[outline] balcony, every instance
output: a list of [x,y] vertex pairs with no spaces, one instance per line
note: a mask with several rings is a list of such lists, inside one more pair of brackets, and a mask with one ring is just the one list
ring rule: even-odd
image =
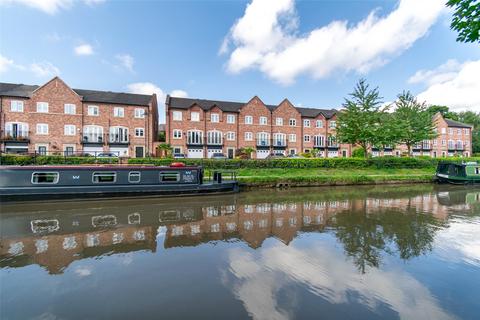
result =
[[120,145],[125,146],[130,144],[129,137],[129,135],[122,134],[124,135],[116,134],[107,134],[108,138],[107,140],[109,145]]
[[224,145],[223,140],[224,139],[220,139],[216,138],[218,139],[207,139],[206,144],[209,147],[222,147]]
[[15,130],[17,131],[8,130],[6,131],[1,131],[0,137],[0,141],[4,142],[15,143],[28,143],[30,140],[29,135],[30,131]]
[[321,143],[315,143],[314,141],[314,148],[325,148],[325,144],[320,142]]
[[256,146],[262,148],[262,147],[266,148],[270,147],[270,141],[267,139],[257,139],[256,142]]
[[102,134],[82,133],[82,144],[87,145],[103,145],[104,141],[104,139],[103,134]]
[[285,148],[287,145],[287,141],[284,139],[273,139],[272,146],[274,147],[281,148]]

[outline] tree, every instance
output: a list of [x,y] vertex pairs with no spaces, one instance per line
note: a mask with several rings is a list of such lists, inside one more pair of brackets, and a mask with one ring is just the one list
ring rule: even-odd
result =
[[252,147],[247,147],[243,148],[243,150],[247,156],[249,160],[251,158],[251,154],[256,150]]
[[416,144],[420,143],[424,140],[428,140],[436,137],[435,126],[432,120],[431,114],[427,110],[427,108],[424,103],[419,103],[411,93],[407,91],[399,95],[397,101],[395,102],[396,108],[394,115],[395,120],[399,128],[399,133],[398,142],[405,144],[408,149],[408,155],[411,155],[412,146]]
[[480,2],[477,0],[448,0],[446,5],[454,9],[453,17],[450,28],[458,32],[457,41],[462,42],[475,42],[480,41]]
[[165,143],[161,143],[157,148],[161,151],[161,157],[168,157],[171,150],[172,150],[172,146],[171,148],[170,144]]
[[[401,131],[402,129],[396,121],[393,113],[385,112],[381,112],[379,116],[380,121],[378,126],[375,131],[376,135],[376,140],[374,146],[380,150],[383,150],[388,147],[392,148],[399,142],[399,138],[401,135]],[[386,109],[383,110],[386,111]]]
[[458,119],[460,122],[468,124],[473,125],[472,136],[472,152],[475,153],[480,153],[480,113],[476,113],[471,111],[468,111],[464,112],[460,112],[456,114]]
[[383,110],[381,110],[381,99],[378,88],[373,89],[369,89],[369,86],[363,78],[357,84],[353,93],[350,94],[350,98],[346,98],[343,105],[344,109],[339,113],[337,121],[337,140],[343,143],[348,143],[360,146],[363,150],[365,155],[368,156],[368,148],[377,144],[378,140],[377,131],[380,125]]
[[429,112],[432,117],[439,112],[441,113],[444,118],[447,118],[458,121],[458,115],[454,112],[452,112],[450,111],[448,106],[447,106],[432,105],[427,108],[427,112]]

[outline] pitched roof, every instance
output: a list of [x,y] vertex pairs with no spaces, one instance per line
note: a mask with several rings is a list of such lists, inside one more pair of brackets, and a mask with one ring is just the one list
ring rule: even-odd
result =
[[472,128],[473,126],[449,119],[446,118],[444,119],[448,126],[450,127],[467,128]]
[[[109,103],[117,104],[136,105],[148,106],[152,98],[152,95],[148,95],[127,93],[122,93],[106,91],[101,91],[78,89],[73,89],[78,95],[82,96],[82,101],[86,102]],[[40,87],[37,85],[30,85],[6,83],[0,83],[0,96],[19,97],[30,98],[33,91]]]
[[[167,96],[166,103],[170,108],[181,109],[187,109],[195,104],[199,106],[205,111],[210,109],[211,107],[215,106],[219,107],[222,111],[227,112],[237,112],[247,103],[241,102],[222,101],[202,99],[173,97]],[[307,117],[315,117],[322,113],[326,118],[330,118],[339,110],[331,109],[329,110],[327,109],[305,108],[295,107],[300,112],[302,116]],[[265,105],[271,111],[278,107],[275,105]]]

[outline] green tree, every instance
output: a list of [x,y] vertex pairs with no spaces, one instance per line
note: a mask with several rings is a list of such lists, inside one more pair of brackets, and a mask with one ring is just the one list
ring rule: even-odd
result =
[[427,108],[424,103],[419,103],[411,93],[407,91],[399,95],[395,103],[396,107],[394,114],[394,121],[398,124],[399,133],[398,142],[405,144],[408,149],[408,155],[411,155],[412,146],[416,144],[420,143],[424,140],[428,140],[436,137],[435,124],[433,123],[431,114],[427,110]]
[[161,143],[157,148],[162,152],[161,157],[167,157],[169,156],[172,149],[172,146],[171,148],[170,144],[165,143]]
[[243,152],[247,155],[248,159],[252,159],[251,158],[252,153],[256,150],[252,147],[245,147],[244,149],[243,147]]
[[468,111],[464,112],[460,112],[456,114],[457,116],[458,121],[468,124],[473,125],[472,136],[472,152],[475,153],[480,153],[480,112],[476,113],[471,111]]
[[385,112],[386,110],[385,108],[384,111],[379,114],[379,124],[375,131],[376,135],[376,140],[374,146],[380,150],[384,150],[387,146],[392,148],[399,142],[399,138],[402,134],[401,130],[402,130],[401,126],[395,120],[394,113]]
[[348,143],[360,146],[363,150],[365,155],[368,156],[368,148],[377,144],[378,138],[377,131],[380,126],[382,110],[381,109],[381,99],[378,88],[371,89],[363,78],[357,84],[354,90],[345,101],[343,105],[344,109],[339,113],[337,121],[337,138],[340,143]]
[[475,42],[480,41],[480,2],[477,0],[448,0],[446,5],[454,9],[453,17],[450,28],[458,32],[457,41],[462,42]]
[[441,113],[444,118],[448,118],[454,120],[459,121],[458,116],[455,112],[452,112],[450,111],[448,106],[447,106],[432,105],[427,108],[427,112],[429,112],[432,117],[436,114],[439,113]]

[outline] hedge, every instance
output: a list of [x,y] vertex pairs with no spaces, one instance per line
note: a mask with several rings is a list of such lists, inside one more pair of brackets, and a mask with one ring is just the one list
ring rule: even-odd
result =
[[0,156],[0,165],[55,165],[66,164],[70,165],[83,164],[102,164],[117,163],[119,159],[113,158],[106,158],[84,157],[76,157],[72,156],[67,157],[61,156],[42,156],[20,155],[4,155],[6,154]]
[[[439,161],[446,159],[432,158],[409,158],[387,157],[378,157],[369,159],[355,158],[334,158],[326,159],[322,158],[296,159],[279,159],[257,160],[246,160],[238,159],[224,160],[202,159],[178,159],[140,158],[129,159],[128,164],[141,164],[168,165],[173,162],[181,162],[187,165],[201,165],[208,169],[261,168],[343,168],[347,169],[376,168],[430,168],[435,167]],[[479,158],[448,158],[448,160],[463,161],[479,161]]]

